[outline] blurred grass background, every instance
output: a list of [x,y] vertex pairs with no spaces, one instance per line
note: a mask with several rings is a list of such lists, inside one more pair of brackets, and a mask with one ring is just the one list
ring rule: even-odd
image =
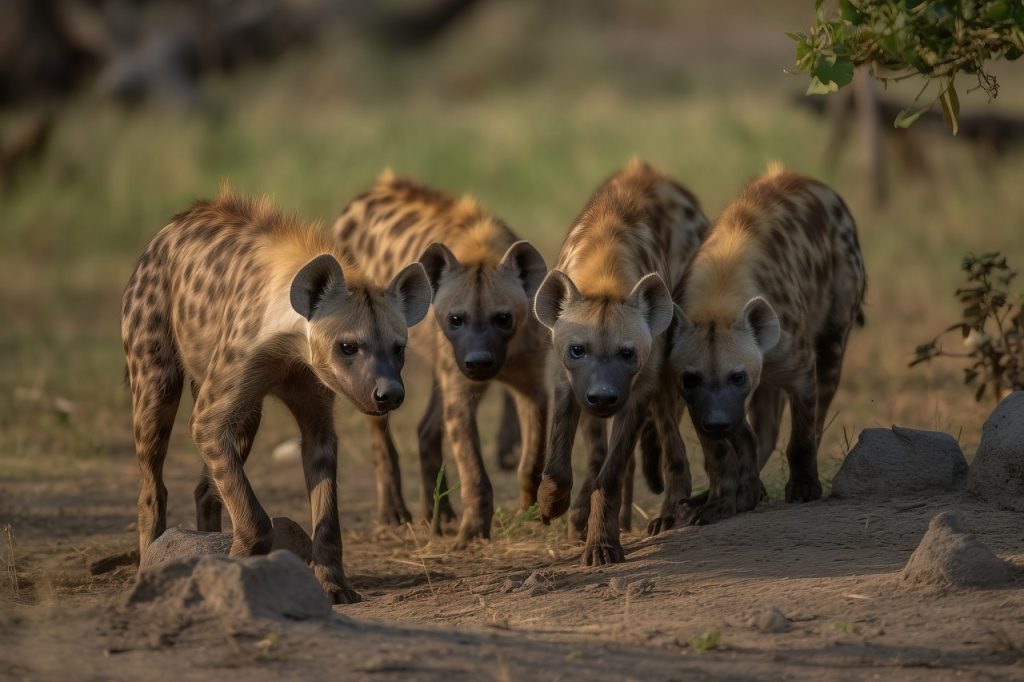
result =
[[[830,477],[862,428],[892,424],[950,431],[972,453],[991,403],[975,404],[957,365],[942,362],[908,370],[913,348],[955,320],[959,262],[965,251],[1002,250],[1018,268],[1024,266],[1024,150],[996,160],[942,134],[914,133],[931,175],[911,176],[890,156],[891,202],[874,209],[858,165],[856,139],[833,169],[824,163],[830,123],[793,103],[807,81],[782,71],[793,62],[792,42],[783,33],[807,27],[814,13],[811,0],[766,3],[732,0],[535,3],[495,0],[482,4],[439,42],[401,52],[340,26],[276,61],[204,79],[201,110],[187,113],[153,104],[123,109],[91,93],[76,95],[44,154],[0,201],[0,466],[10,478],[47,476],[56,467],[85,458],[133,461],[128,394],[124,387],[118,316],[121,291],[139,252],[172,215],[227,181],[239,191],[270,194],[282,209],[329,224],[334,215],[386,166],[456,193],[473,193],[553,261],[562,236],[596,184],[635,154],[677,176],[696,193],[712,218],[745,181],[774,159],[831,183],[847,199],[858,221],[869,276],[865,327],[851,338],[842,385],[820,453],[823,474]],[[411,400],[393,417],[405,466],[407,498],[415,505],[415,430],[429,384],[415,366],[408,383]],[[337,410],[348,465],[367,471],[372,464],[360,418],[344,403]],[[979,93],[964,98],[964,110],[992,106],[1008,112],[1024,110],[1024,73],[1000,67],[1002,94],[989,106]],[[295,430],[282,409],[271,408],[254,450],[257,459]],[[198,472],[199,460],[188,438],[186,395],[169,457]],[[514,481],[492,469],[501,504],[512,505]],[[765,475],[776,496],[785,477],[776,457]],[[494,401],[483,407],[485,445],[493,438]],[[701,457],[687,425],[692,460]]]

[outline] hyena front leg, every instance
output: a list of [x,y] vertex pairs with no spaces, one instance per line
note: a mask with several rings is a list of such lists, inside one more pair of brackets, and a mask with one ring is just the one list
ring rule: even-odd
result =
[[573,444],[580,416],[580,408],[573,393],[567,377],[559,375],[555,388],[553,416],[550,443],[538,493],[538,499],[542,520],[546,524],[565,513],[570,507],[573,476],[571,457]]
[[280,390],[279,395],[295,418],[300,429],[303,471],[310,502],[312,529],[312,568],[321,585],[335,603],[349,604],[360,601],[360,595],[353,590],[344,573],[341,532],[337,496],[337,440],[333,417],[333,394],[313,386],[314,378],[308,376],[295,379]]
[[762,384],[757,389],[752,397],[750,407],[750,420],[757,442],[757,449],[758,469],[762,469],[774,451],[777,442],[780,424],[785,403],[785,393],[780,389]]
[[737,454],[728,440],[701,438],[701,443],[704,454],[705,468],[709,481],[709,488],[707,492],[689,499],[686,503],[687,508],[683,516],[683,522],[692,525],[706,525],[735,515],[737,510],[737,493],[739,489],[739,467]]
[[587,451],[587,474],[570,510],[568,529],[569,542],[583,542],[588,534],[588,525],[591,513],[591,499],[597,484],[597,478],[606,460],[608,452],[608,439],[605,420],[588,414],[582,414],[580,417],[585,447]]
[[507,471],[516,470],[521,464],[522,460],[520,455],[523,447],[519,416],[518,415],[519,407],[515,397],[509,390],[503,393],[501,414],[495,449],[495,459],[500,469]]
[[462,506],[462,518],[456,544],[456,548],[463,548],[471,541],[478,538],[489,539],[494,508],[492,487],[484,467],[476,418],[476,410],[485,386],[472,382],[455,370],[441,373],[441,396],[445,432],[450,443],[459,473],[460,495]]
[[433,380],[431,392],[427,408],[419,423],[417,431],[421,469],[421,517],[431,524],[434,533],[440,535],[442,531],[442,523],[456,518],[449,496],[445,496],[440,499],[437,523],[433,524],[434,500],[435,490],[440,489],[439,493],[448,490],[447,475],[440,473],[443,462],[443,438],[444,428],[443,411],[439,384],[435,375]]
[[369,421],[376,473],[378,513],[378,521],[383,525],[400,526],[411,521],[411,515],[406,507],[402,493],[400,470],[397,451],[390,436],[388,415],[378,417],[370,417]]
[[759,477],[758,454],[759,443],[755,433],[748,423],[744,421],[738,432],[730,441],[734,452],[736,456],[738,485],[736,502],[737,512],[753,510],[761,499],[767,496]]
[[548,396],[542,373],[535,375],[520,375],[510,382],[510,389],[515,404],[518,428],[521,435],[521,451],[519,459],[517,475],[520,493],[519,510],[524,511],[535,505],[544,465],[547,436],[546,431],[548,412]]
[[144,554],[149,544],[162,534],[166,528],[166,510],[167,490],[163,482],[162,473],[170,436],[179,404],[184,378],[176,359],[169,357],[162,363],[160,358],[144,360],[140,357],[129,357],[129,378],[132,395],[132,412],[135,447],[141,475],[141,483],[138,500],[138,531],[140,556]]
[[586,542],[580,562],[584,566],[594,566],[625,561],[620,539],[619,515],[622,498],[623,481],[628,459],[632,457],[646,410],[638,407],[640,401],[636,400],[613,418],[609,451],[597,477],[595,488],[592,492]]
[[647,529],[649,535],[654,535],[673,527],[680,512],[680,505],[689,498],[692,491],[692,482],[685,444],[680,433],[679,424],[682,414],[682,405],[676,396],[676,391],[664,391],[661,398],[654,404],[653,417],[662,453],[663,478],[666,484],[660,515],[650,522]]
[[630,453],[627,459],[626,466],[623,476],[622,499],[620,506],[619,517],[619,523],[620,533],[631,531],[632,527],[632,511],[636,463],[635,453]]
[[[220,532],[222,528],[222,512],[223,504],[218,494],[216,486],[210,477],[207,467],[204,463],[199,482],[194,493],[197,523],[197,530],[211,532]],[[237,435],[240,459],[244,465],[251,451],[252,446],[261,421],[262,406],[258,405],[249,415],[241,420],[238,425]],[[193,398],[198,395],[198,387],[193,393]]]
[[785,493],[786,502],[802,502],[820,499],[823,492],[818,478],[817,453],[819,439],[817,411],[817,390],[814,365],[810,364],[811,368],[788,392],[791,415],[791,432],[787,455],[790,471]]

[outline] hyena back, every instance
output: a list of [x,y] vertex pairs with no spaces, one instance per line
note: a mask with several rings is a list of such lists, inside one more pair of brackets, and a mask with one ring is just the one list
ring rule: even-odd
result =
[[361,411],[380,415],[399,405],[405,393],[400,376],[408,326],[417,322],[428,310],[431,288],[422,267],[415,263],[402,270],[385,290],[368,283],[351,265],[342,270],[340,253],[326,234],[277,214],[265,200],[249,200],[225,193],[213,201],[200,201],[174,219],[153,240],[138,261],[123,297],[122,334],[132,398],[135,445],[142,476],[138,518],[140,553],[166,528],[166,490],[161,475],[170,434],[184,384],[189,383],[196,398],[189,427],[204,460],[203,480],[195,492],[199,530],[220,530],[222,499],[233,525],[232,556],[266,553],[272,544],[272,525],[242,470],[259,425],[263,398],[268,394],[280,398],[298,421],[302,436],[302,461],[311,504],[314,574],[336,602],[358,601],[343,572],[336,486],[337,459],[332,410],[334,393],[346,395]]
[[722,214],[692,262],[674,332],[671,363],[702,444],[711,485],[707,495],[693,500],[687,519],[704,524],[754,507],[762,494],[758,473],[774,448],[784,399],[789,400],[793,430],[787,450],[790,474],[786,489],[786,501],[807,501],[821,497],[816,458],[826,413],[836,391],[849,332],[862,318],[865,275],[855,224],[843,200],[828,186],[775,166],[764,175],[752,181]]
[[[388,277],[404,259],[420,257],[434,289],[432,317],[414,331],[410,347],[433,362],[433,387],[430,402],[418,428],[421,465],[421,498],[424,517],[433,518],[433,496],[442,462],[442,439],[447,434],[458,467],[463,513],[459,534],[460,545],[478,537],[489,537],[494,505],[492,489],[481,456],[476,414],[477,404],[491,381],[501,382],[513,395],[521,429],[521,453],[518,470],[521,507],[535,503],[546,439],[547,399],[543,360],[547,347],[546,335],[531,313],[531,300],[547,269],[538,251],[468,197],[456,199],[440,191],[385,173],[368,192],[356,198],[338,218],[333,231],[341,246],[362,262],[371,275]],[[381,521],[409,520],[402,497],[397,458],[385,420],[378,420],[373,429]],[[455,517],[446,497],[438,513]]]
[[[540,508],[545,521],[570,509],[572,482],[571,451],[575,433],[581,420],[590,455],[588,476],[572,507],[569,526],[571,535],[587,537],[581,563],[591,565],[623,561],[623,551],[619,540],[623,484],[633,462],[633,451],[643,422],[652,415],[660,438],[667,485],[661,512],[648,528],[653,533],[672,526],[676,505],[689,496],[691,483],[684,445],[679,433],[679,404],[671,385],[663,384],[667,348],[664,333],[674,316],[671,290],[681,278],[686,263],[701,241],[709,225],[693,195],[669,177],[636,160],[607,180],[595,193],[566,236],[556,265],[546,278],[535,299],[535,315],[551,332],[555,353],[564,367],[557,378],[551,442],[540,490]],[[605,435],[604,421],[612,419],[610,441]]]

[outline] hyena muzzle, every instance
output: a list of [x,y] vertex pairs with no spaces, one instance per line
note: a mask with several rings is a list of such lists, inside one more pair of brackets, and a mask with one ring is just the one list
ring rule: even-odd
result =
[[[619,529],[628,521],[629,505],[622,493],[632,493],[633,452],[643,423],[650,418],[656,428],[667,486],[660,515],[647,528],[652,534],[673,526],[676,507],[690,494],[691,484],[685,448],[679,432],[680,406],[675,393],[665,381],[666,341],[664,333],[673,318],[673,304],[670,289],[681,279],[683,268],[703,237],[708,225],[695,198],[673,179],[636,160],[607,180],[595,193],[565,238],[555,269],[548,274],[535,299],[535,315],[551,332],[555,354],[563,365],[557,379],[551,440],[540,491],[540,509],[545,521],[570,510],[572,482],[571,451],[576,430],[581,421],[589,454],[588,476],[571,507],[569,527],[571,538],[586,538],[581,563],[591,565],[623,561]],[[605,421],[612,420],[610,438],[605,431]]]
[[166,529],[166,491],[161,477],[168,441],[184,384],[190,384],[195,401],[189,426],[204,461],[203,478],[196,490],[197,527],[203,531],[221,530],[222,499],[232,520],[232,556],[266,553],[272,545],[271,520],[257,499],[243,469],[259,425],[263,399],[269,394],[282,400],[300,425],[303,468],[311,505],[314,573],[335,601],[348,603],[359,600],[344,575],[337,501],[337,443],[332,414],[334,393],[345,395],[364,413],[382,415],[401,404],[404,394],[401,376],[408,326],[417,323],[428,312],[431,290],[423,267],[416,262],[398,272],[386,289],[369,284],[354,267],[342,268],[343,257],[327,235],[276,213],[265,200],[249,200],[225,193],[213,201],[200,201],[178,216],[157,235],[139,259],[123,297],[122,334],[132,398],[135,445],[142,476],[138,520],[140,553]]
[[784,401],[788,399],[792,420],[791,435],[786,454],[790,471],[785,493],[786,501],[810,501],[821,497],[817,468],[817,453],[826,414],[836,391],[848,335],[855,324],[862,323],[865,271],[854,222],[843,200],[827,186],[776,166],[763,176],[752,181],[724,211],[693,260],[683,287],[684,294],[672,335],[671,364],[704,450],[710,488],[707,493],[690,501],[686,519],[692,523],[709,523],[755,507],[763,493],[758,474],[775,447]]
[[[459,532],[460,545],[478,537],[489,538],[494,506],[492,487],[483,464],[476,415],[477,404],[491,381],[501,382],[513,396],[521,432],[521,451],[518,470],[521,508],[535,503],[546,439],[547,401],[544,361],[548,346],[545,332],[531,314],[531,300],[546,272],[544,260],[532,244],[519,240],[504,223],[485,211],[471,198],[456,199],[440,191],[385,173],[370,190],[353,200],[335,222],[334,234],[342,247],[360,261],[371,275],[388,278],[404,259],[419,257],[434,288],[433,316],[414,331],[410,347],[433,362],[433,386],[429,404],[418,428],[421,465],[421,501],[425,518],[455,518],[449,500],[444,496],[436,517],[433,513],[433,499],[442,465],[442,439],[447,435],[458,467],[463,514]],[[397,455],[385,419],[378,419],[372,428],[378,475],[380,521],[399,524],[410,519],[401,492]],[[441,487],[447,488],[446,477],[440,475]]]

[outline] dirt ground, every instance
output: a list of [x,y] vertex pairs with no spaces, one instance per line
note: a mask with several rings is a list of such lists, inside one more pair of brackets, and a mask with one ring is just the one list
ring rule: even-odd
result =
[[[349,465],[342,491],[346,570],[364,602],[336,608],[331,622],[270,622],[232,630],[210,623],[196,625],[170,638],[144,632],[114,633],[109,626],[108,608],[134,579],[134,565],[95,576],[86,568],[92,560],[132,549],[136,472],[133,457],[26,464],[2,488],[0,515],[14,530],[14,538],[2,537],[8,568],[12,546],[20,587],[14,591],[9,570],[0,581],[0,678],[22,680],[89,679],[209,679],[213,674],[264,680],[287,675],[329,674],[344,679],[868,679],[1024,679],[1024,530],[1020,517],[959,496],[878,501],[826,501],[798,506],[771,501],[754,512],[712,526],[677,529],[650,539],[635,531],[626,537],[627,563],[597,570],[576,567],[578,548],[565,543],[565,524],[547,526],[510,514],[500,514],[492,541],[456,553],[451,536],[432,541],[422,524],[394,530],[375,526],[371,468]],[[1007,587],[979,591],[909,587],[898,575],[935,513],[958,509],[965,526],[1016,568],[1016,580]],[[258,455],[249,468],[259,496],[273,515],[287,514],[309,527],[298,464]],[[171,523],[192,527],[191,494],[199,456],[172,452],[167,470]],[[747,624],[752,611],[775,606],[792,622],[788,632],[762,633]],[[500,502],[513,499],[511,475],[496,473]],[[640,495],[638,508],[656,509],[653,498]]]

